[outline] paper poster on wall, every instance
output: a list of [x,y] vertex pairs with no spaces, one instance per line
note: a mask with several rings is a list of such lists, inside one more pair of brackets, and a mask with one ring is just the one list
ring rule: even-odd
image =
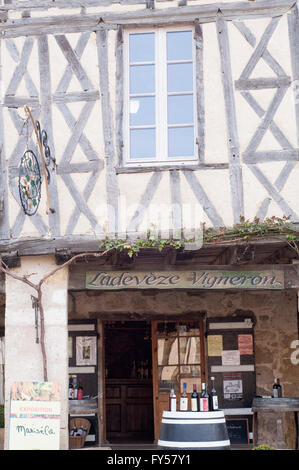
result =
[[238,348],[240,352],[240,355],[252,355],[253,353],[253,338],[251,334],[240,334],[242,335],[238,335]]
[[223,376],[223,393],[224,399],[229,400],[241,399],[243,396],[243,385],[241,377],[241,373],[224,373]]
[[240,351],[238,350],[229,350],[225,351],[222,351],[222,365],[240,365]]
[[92,365],[96,365],[96,355],[97,347],[96,336],[81,336],[83,337],[76,336],[76,366],[83,365],[89,366]]
[[60,384],[48,382],[13,382],[11,389],[11,397],[9,427],[9,442],[8,446],[9,450],[59,450],[60,446]]
[[220,356],[222,355],[223,345],[223,340],[222,335],[209,335],[208,338],[208,356]]

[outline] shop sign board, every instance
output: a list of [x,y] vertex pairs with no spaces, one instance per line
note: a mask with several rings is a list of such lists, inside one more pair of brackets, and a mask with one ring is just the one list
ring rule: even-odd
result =
[[284,272],[281,270],[249,271],[211,270],[189,271],[118,271],[101,270],[103,271],[90,271],[86,273],[86,289],[93,289],[107,290],[126,289],[208,289],[212,290],[217,289],[268,289],[275,290],[284,288]]
[[8,446],[9,450],[59,450],[60,446],[60,384],[49,382],[13,382],[11,389],[11,400],[9,426],[9,442]]

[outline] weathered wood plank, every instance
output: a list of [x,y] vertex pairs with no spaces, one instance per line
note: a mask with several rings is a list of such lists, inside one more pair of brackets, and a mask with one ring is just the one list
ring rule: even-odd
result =
[[[99,171],[94,171],[91,175],[83,192],[83,197],[87,203],[90,196],[95,186],[99,176]],[[78,207],[76,207],[73,212],[68,223],[67,229],[66,230],[66,234],[72,234],[79,219],[80,215],[80,211]],[[101,232],[105,232],[103,228],[101,228]],[[97,230],[99,231],[99,226],[97,226]]]
[[[93,148],[90,142],[85,135],[83,131],[78,142],[85,155],[86,155],[87,159],[91,161],[98,160],[99,158],[96,151]],[[57,103],[57,106],[64,118],[71,131],[75,128],[76,122],[76,121],[68,107],[67,104],[60,102],[61,103]],[[61,166],[61,161],[60,164]]]
[[228,169],[229,165],[226,163],[209,163],[211,164],[182,165],[174,165],[176,164],[168,165],[144,166],[136,166],[120,167],[116,168],[116,174],[136,173],[159,172],[175,170],[193,171],[202,170],[219,170]]
[[172,207],[172,212],[173,232],[174,238],[178,238],[181,234],[182,224],[182,203],[180,185],[180,174],[178,170],[171,170],[170,173],[170,187]]
[[289,87],[291,83],[291,78],[287,76],[284,77],[270,78],[243,79],[235,80],[235,88],[238,90],[252,90],[267,89],[274,88]]
[[95,101],[99,99],[99,92],[96,90],[92,91],[75,92],[63,93],[56,93],[53,95],[53,99],[52,99],[54,103],[71,103],[81,101]]
[[256,163],[272,162],[281,161],[297,161],[299,158],[299,150],[295,149],[291,150],[287,149],[288,150],[273,150],[253,152],[243,152],[243,162],[251,164]]
[[262,120],[250,141],[244,153],[254,153],[256,150],[266,132],[270,126],[273,120],[273,118],[288,88],[278,88]]
[[104,29],[96,32],[99,71],[100,77],[100,86],[102,110],[102,117],[104,141],[106,169],[106,187],[107,195],[108,217],[108,230],[111,235],[118,233],[119,217],[119,191],[114,159],[115,152],[114,143],[114,134],[113,115],[110,102],[109,81],[108,50],[108,31]]
[[[10,55],[14,61],[18,64],[20,61],[20,55],[18,50],[13,40],[8,39],[4,41],[7,49],[9,51]],[[34,97],[39,95],[38,91],[28,71],[26,69],[24,76],[25,81],[27,90],[30,96]]]
[[[71,65],[68,63],[64,73],[57,87],[56,92],[57,94],[66,92],[71,80],[73,75],[73,71]],[[75,47],[74,52],[77,56],[79,61],[80,60],[88,42],[90,37],[91,32],[86,32],[81,34]]]
[[221,217],[218,213],[215,207],[208,197],[201,185],[196,177],[193,172],[183,171],[184,175],[192,190],[194,194],[204,210],[211,221],[214,227],[221,227],[225,226],[225,225]]
[[65,173],[64,173],[60,175],[76,204],[79,210],[82,214],[86,216],[86,217],[90,223],[92,228],[96,231],[98,230],[98,223],[97,219],[94,215],[86,202],[86,201],[82,196],[76,187],[70,175]]
[[4,26],[0,22],[0,31],[3,31],[3,37],[12,37],[44,34],[46,30],[48,34],[57,34],[65,32],[86,31],[97,31],[106,26],[115,28],[119,25],[129,24],[138,26],[143,25],[172,24],[175,22],[181,23],[188,22],[193,22],[194,18],[198,18],[201,23],[215,21],[219,10],[222,12],[224,18],[228,20],[279,16],[287,12],[294,4],[294,0],[263,0],[256,2],[246,2],[218,3],[180,7],[176,7],[161,9],[139,9],[135,11],[116,13],[110,12],[104,13],[102,9],[96,14],[78,14],[47,16],[35,18],[22,18],[22,20],[15,19],[6,21]]
[[5,94],[3,104],[5,107],[12,108],[22,108],[26,105],[31,108],[39,106],[39,98],[37,97],[17,96],[14,96],[6,95]]
[[[293,147],[287,138],[282,132],[273,120],[272,121],[269,127],[270,131],[282,148],[289,149],[293,149]],[[260,118],[264,117],[265,111],[255,99],[250,92],[242,92],[241,94],[243,97]]]
[[295,105],[296,126],[297,138],[297,144],[299,147],[299,17],[298,6],[296,5],[292,10],[291,14],[288,17],[289,36],[290,46],[291,59],[292,75],[292,80]]
[[196,19],[195,24],[195,35],[196,57],[195,69],[196,69],[196,92],[197,108],[197,123],[198,145],[198,152],[199,162],[202,163],[204,162],[205,147],[205,118],[204,95],[204,88],[203,65],[203,36],[202,27]]
[[86,102],[83,107],[81,111],[77,121],[74,125],[72,130],[72,134],[69,139],[59,163],[63,165],[71,161],[73,155],[78,144],[91,113],[95,102],[91,101],[92,102]]
[[268,193],[281,209],[284,215],[291,216],[293,222],[298,222],[298,216],[294,210],[288,204],[283,197],[269,181],[262,172],[257,166],[253,164],[248,166],[252,172]]
[[81,64],[76,54],[70,45],[67,39],[63,34],[55,36],[56,41],[64,55],[70,66],[73,72],[76,76],[82,87],[85,91],[94,89],[91,82]]
[[144,192],[138,202],[138,207],[128,225],[128,232],[137,232],[140,225],[145,215],[145,213],[153,197],[162,178],[162,173],[153,173],[149,180],[147,184]]
[[[51,89],[51,76],[49,50],[48,37],[45,35],[37,37],[39,62],[40,86],[41,123],[41,128],[46,131],[48,139],[48,144],[50,148],[51,156],[55,162],[55,150],[53,132],[52,112]],[[56,169],[54,164],[51,161],[48,167],[50,177],[50,181],[48,186],[50,210],[49,213],[49,223],[51,232],[53,236],[59,236],[60,232],[60,218],[59,209],[58,190],[56,176]]]
[[239,141],[237,129],[237,124],[233,85],[228,33],[226,21],[223,19],[222,15],[218,15],[216,23],[216,28],[218,37],[218,41],[221,65],[223,91],[224,95],[226,119],[227,137],[228,153],[230,177],[231,194],[234,222],[237,223],[240,221],[240,217],[244,215],[243,182],[242,171],[240,162],[239,145]]
[[[266,49],[263,54],[262,53],[261,57],[266,63],[274,72],[277,76],[281,76],[282,77],[287,75],[279,63],[272,56],[267,49]],[[233,23],[247,41],[252,47],[255,47],[256,43],[256,39],[254,35],[248,27],[243,22],[239,21],[234,21]]]
[[254,68],[261,57],[264,53],[271,38],[281,18],[279,17],[272,18],[267,27],[261,38],[252,55],[249,60],[240,76],[240,79],[248,79]]
[[23,46],[22,51],[19,62],[17,66],[14,71],[13,75],[6,91],[6,95],[13,95],[15,94],[20,83],[26,71],[28,62],[33,48],[34,43],[34,39],[30,37],[26,38]]
[[104,164],[102,160],[94,160],[96,161],[91,161],[79,163],[70,163],[62,165],[58,165],[57,170],[57,174],[62,175],[60,174],[81,173],[88,173],[98,171],[104,168]]
[[123,157],[123,120],[124,98],[124,75],[123,42],[123,29],[120,25],[117,32],[115,51],[116,63],[116,103],[115,107],[116,135],[116,143],[118,158],[118,164],[121,168],[124,164]]

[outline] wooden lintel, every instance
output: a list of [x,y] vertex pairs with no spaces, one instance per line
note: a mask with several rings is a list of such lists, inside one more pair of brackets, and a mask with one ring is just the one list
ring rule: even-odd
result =
[[[106,235],[104,232],[97,237],[85,235],[71,235],[56,237],[49,239],[41,237],[24,237],[16,239],[0,239],[0,253],[4,255],[13,251],[18,251],[19,256],[42,255],[56,255],[56,250],[63,249],[70,249],[72,254],[83,253],[81,252],[99,251],[99,245],[106,239]],[[278,247],[288,246],[286,240],[282,235],[278,236],[259,238],[250,240],[250,244]],[[239,240],[234,241],[230,240],[224,240],[220,242],[206,243],[200,248],[199,252],[202,253],[202,250],[213,248],[220,248],[218,249],[239,245],[244,245],[248,244],[248,241],[243,242]]]
[[[263,0],[256,2],[246,2],[242,1],[229,3],[219,3],[157,9],[147,8],[134,11],[125,11],[118,13],[108,12],[101,10],[96,14],[77,14],[48,16],[7,20],[7,10],[24,9],[28,3],[27,10],[29,6],[34,9],[33,2],[22,2],[22,5],[13,4],[1,5],[0,10],[2,17],[0,28],[3,37],[14,37],[26,35],[52,34],[61,32],[84,31],[90,30],[95,31],[108,27],[117,29],[119,25],[132,25],[139,26],[163,24],[184,23],[192,21],[196,18],[200,23],[215,22],[220,10],[224,19],[230,20],[280,16],[286,13],[296,4],[294,0]],[[65,7],[78,8],[79,4],[64,2]],[[106,1],[105,6],[115,3],[115,1]],[[103,2],[99,2],[98,6],[103,6]],[[42,3],[38,2],[40,7],[44,7]],[[47,8],[50,2],[44,4]],[[54,6],[59,2],[55,1]]]

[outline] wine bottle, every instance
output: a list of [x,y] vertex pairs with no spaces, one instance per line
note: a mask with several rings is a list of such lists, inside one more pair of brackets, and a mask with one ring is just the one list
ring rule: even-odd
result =
[[215,378],[213,377],[211,377],[212,386],[210,396],[210,409],[211,411],[215,411],[218,410],[218,396],[215,387],[214,382]]
[[187,384],[185,383],[183,383],[183,391],[180,400],[180,411],[187,411],[188,409],[188,397],[186,391]]
[[69,391],[68,396],[69,400],[72,400],[74,398],[73,389],[73,380],[72,376],[70,376],[69,381]]
[[77,376],[75,374],[73,377],[73,399],[77,400],[78,390],[77,380]]
[[272,397],[275,398],[281,398],[282,396],[282,388],[280,384],[280,380],[279,378],[275,379],[277,378],[274,379],[273,390]]
[[206,384],[204,383],[202,383],[202,391],[199,402],[200,404],[200,411],[209,411],[209,395],[206,389]]
[[170,405],[170,411],[176,411],[176,405],[177,405],[176,401],[176,397],[174,389],[174,385],[172,383],[171,385],[171,389],[169,397]]
[[198,411],[199,411],[198,394],[196,388],[196,384],[193,384],[193,392],[191,396],[191,411],[197,412]]
[[79,382],[78,390],[77,394],[77,398],[78,400],[82,400],[83,398],[83,388],[80,380]]

